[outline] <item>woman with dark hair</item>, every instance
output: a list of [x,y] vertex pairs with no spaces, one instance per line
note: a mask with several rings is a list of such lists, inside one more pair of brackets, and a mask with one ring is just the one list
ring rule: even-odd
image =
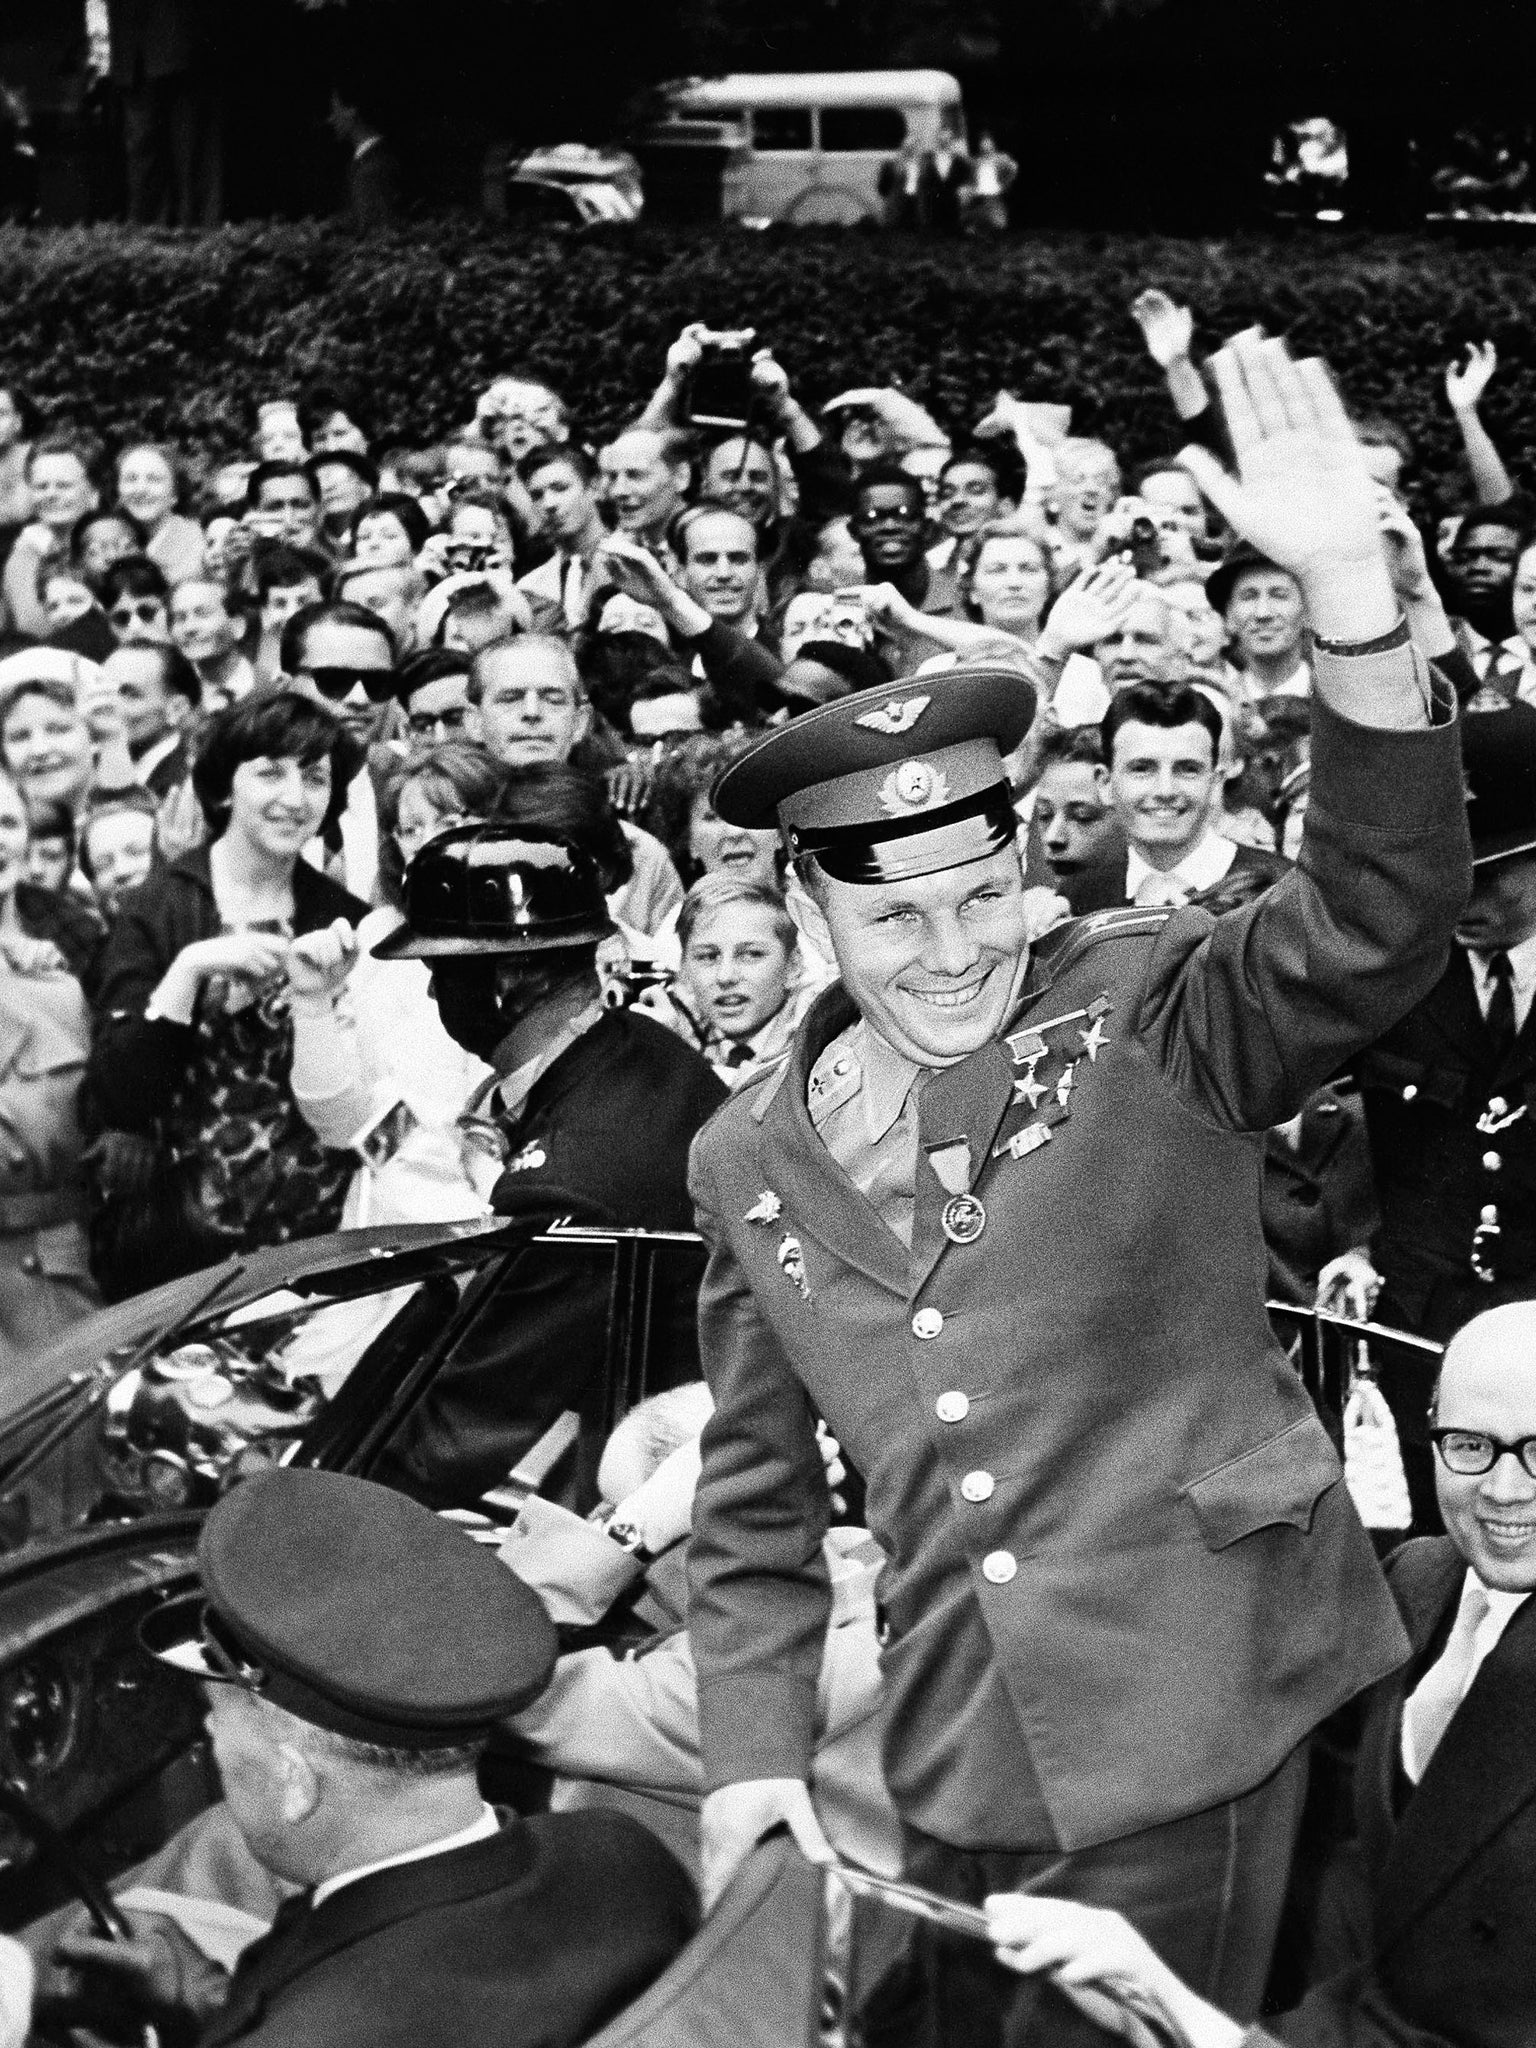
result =
[[411,567],[430,537],[430,525],[417,500],[404,493],[392,492],[379,495],[359,510],[351,532],[351,557],[356,564],[373,568]]
[[355,1157],[323,1148],[299,1114],[289,1081],[294,1031],[286,977],[290,941],[341,919],[355,925],[367,907],[301,857],[304,846],[339,818],[356,758],[343,729],[326,707],[287,691],[250,697],[214,716],[206,729],[191,778],[212,839],[156,873],[122,904],[103,956],[86,1100],[100,1127],[152,1140],[155,1149],[149,1189],[130,1183],[106,1170],[93,1248],[103,1290],[113,1296],[250,1248],[336,1228]]

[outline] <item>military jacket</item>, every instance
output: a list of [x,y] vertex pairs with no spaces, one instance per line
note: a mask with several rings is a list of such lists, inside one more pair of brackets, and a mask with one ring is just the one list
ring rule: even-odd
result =
[[1258,900],[1215,921],[1202,910],[1107,912],[1061,928],[1039,947],[1007,1035],[930,1078],[920,1093],[916,1210],[910,1254],[834,1164],[811,1124],[805,1091],[818,1054],[853,1015],[840,987],[811,1010],[785,1072],[737,1095],[695,1140],[690,1177],[711,1256],[700,1299],[701,1349],[718,1407],[706,1435],[689,1570],[706,1776],[711,1784],[807,1772],[827,1593],[819,1546],[829,1512],[814,1419],[823,1416],[867,1482],[867,1522],[885,1553],[887,1771],[905,1819],[945,1840],[945,1745],[966,1739],[930,1724],[950,1648],[979,1610],[1058,1843],[1069,1851],[1182,1816],[1254,1788],[1325,1714],[1398,1663],[1407,1643],[1322,1426],[1268,1327],[1259,1192],[1264,1133],[1434,984],[1468,883],[1468,845],[1455,729],[1391,732],[1352,726],[1319,700],[1307,847],[1300,865]]

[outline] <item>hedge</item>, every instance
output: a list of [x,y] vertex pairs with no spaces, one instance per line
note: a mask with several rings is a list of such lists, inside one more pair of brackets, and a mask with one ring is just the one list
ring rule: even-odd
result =
[[1536,423],[1536,296],[1523,246],[1301,232],[1209,242],[1061,234],[972,247],[857,234],[770,235],[645,227],[584,238],[558,229],[503,236],[459,219],[414,224],[367,244],[330,225],[267,225],[191,237],[150,230],[0,231],[0,375],[25,383],[53,419],[91,429],[113,443],[132,433],[174,439],[191,453],[227,455],[245,444],[256,404],[322,372],[355,387],[381,440],[421,445],[468,416],[476,389],[511,363],[539,369],[574,399],[584,428],[601,435],[630,415],[657,375],[667,342],[687,318],[752,325],[777,348],[808,403],[852,385],[897,380],[954,429],[975,418],[1003,385],[1025,396],[1072,400],[1081,429],[1100,431],[1132,459],[1172,445],[1166,405],[1125,309],[1138,288],[1155,281],[1197,308],[1203,345],[1253,320],[1331,358],[1355,404],[1398,418],[1419,444],[1426,507],[1464,494],[1439,370],[1461,341],[1491,335],[1502,359],[1485,414],[1509,461],[1522,469]]

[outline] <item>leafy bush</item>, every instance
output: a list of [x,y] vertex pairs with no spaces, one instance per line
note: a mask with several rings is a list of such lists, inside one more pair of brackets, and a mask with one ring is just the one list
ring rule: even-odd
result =
[[1524,248],[1299,233],[1208,242],[1063,234],[974,247],[855,235],[759,235],[644,228],[582,239],[555,230],[512,239],[451,219],[415,225],[367,244],[330,225],[271,225],[195,237],[111,228],[59,233],[0,231],[0,372],[29,386],[50,414],[117,440],[134,433],[174,439],[191,452],[222,456],[244,446],[257,403],[322,373],[355,387],[381,441],[421,444],[469,417],[476,390],[510,364],[539,369],[572,398],[587,432],[604,434],[635,410],[658,376],[666,344],[688,318],[755,326],[781,355],[808,404],[854,384],[897,380],[954,430],[977,417],[1002,385],[1024,396],[1072,400],[1080,430],[1101,432],[1129,459],[1170,448],[1176,437],[1159,383],[1125,309],[1138,288],[1154,281],[1196,306],[1203,345],[1253,320],[1331,358],[1354,404],[1398,418],[1417,441],[1427,501],[1456,502],[1463,489],[1439,372],[1461,341],[1492,335],[1502,358],[1486,416],[1509,461],[1521,469],[1536,411],[1536,293]]

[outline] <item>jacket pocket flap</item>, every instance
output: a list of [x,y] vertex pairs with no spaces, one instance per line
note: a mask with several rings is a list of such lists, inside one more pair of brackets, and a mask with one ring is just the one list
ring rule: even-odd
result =
[[1262,1528],[1283,1523],[1308,1530],[1318,1500],[1342,1475],[1342,1465],[1321,1423],[1314,1417],[1304,1417],[1279,1434],[1195,1480],[1182,1489],[1193,1508],[1209,1548],[1218,1550]]

